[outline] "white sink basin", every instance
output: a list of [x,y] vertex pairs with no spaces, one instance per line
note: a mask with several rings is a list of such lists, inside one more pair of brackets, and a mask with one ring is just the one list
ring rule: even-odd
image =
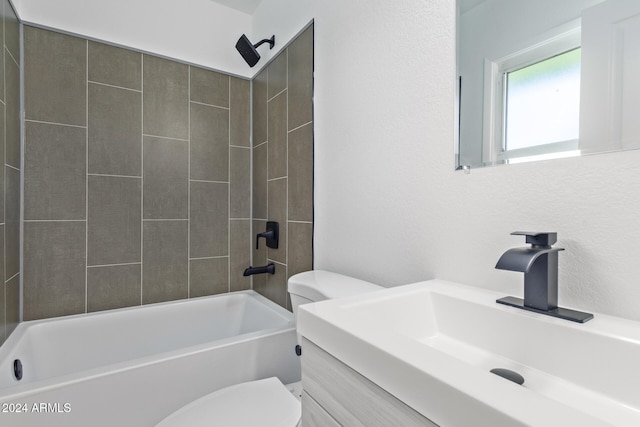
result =
[[[588,426],[640,426],[640,323],[595,313],[595,318],[583,325],[498,304],[494,301],[505,294],[438,280],[432,280],[357,296],[301,306],[298,312],[298,328],[300,333],[438,424],[445,426],[489,425],[494,426],[532,425],[537,426],[573,425]],[[526,381],[521,386],[489,372],[494,368],[505,368],[519,373]]]

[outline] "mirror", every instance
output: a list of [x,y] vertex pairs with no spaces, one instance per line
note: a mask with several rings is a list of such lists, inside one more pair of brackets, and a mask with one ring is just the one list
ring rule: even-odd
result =
[[456,147],[456,168],[465,169],[492,165],[640,148],[640,120],[637,116],[640,109],[640,0],[458,0],[457,57],[458,87]]

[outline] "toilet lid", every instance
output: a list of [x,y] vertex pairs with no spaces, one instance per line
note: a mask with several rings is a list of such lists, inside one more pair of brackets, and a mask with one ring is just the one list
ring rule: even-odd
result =
[[191,427],[206,426],[253,427],[257,426],[268,427],[295,427],[299,422],[301,415],[301,408],[300,403],[276,377],[243,383],[227,387],[204,396],[182,407],[159,423],[156,427]]

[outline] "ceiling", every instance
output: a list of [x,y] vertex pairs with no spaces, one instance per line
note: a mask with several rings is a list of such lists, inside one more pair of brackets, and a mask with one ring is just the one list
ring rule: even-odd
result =
[[211,1],[248,14],[253,14],[255,10],[262,0],[211,0]]

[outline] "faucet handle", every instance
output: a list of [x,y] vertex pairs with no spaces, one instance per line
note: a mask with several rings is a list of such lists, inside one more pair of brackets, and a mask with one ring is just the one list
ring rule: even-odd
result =
[[531,244],[535,247],[541,246],[545,246],[549,247],[557,242],[557,232],[532,232],[516,231],[511,233],[511,235],[522,235],[526,236],[526,243]]

